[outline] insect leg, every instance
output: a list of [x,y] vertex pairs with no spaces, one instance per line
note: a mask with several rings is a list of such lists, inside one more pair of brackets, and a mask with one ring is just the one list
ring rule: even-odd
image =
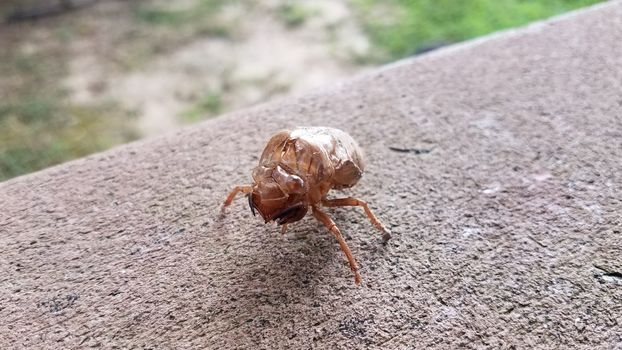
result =
[[237,186],[231,191],[223,204],[223,208],[229,206],[232,202],[237,194],[240,192],[247,194],[251,192],[252,192],[252,186],[250,185],[244,185],[240,186]]
[[361,277],[358,271],[358,266],[352,254],[339,229],[331,218],[325,213],[315,206],[313,206],[312,209],[313,214],[317,220],[321,222],[328,228],[330,232],[334,234],[339,243],[341,249],[345,254],[349,263],[351,269],[355,276],[355,284],[358,285],[361,283]]
[[350,197],[346,198],[332,199],[323,199],[322,202],[323,205],[328,207],[351,206],[358,206],[363,207],[365,213],[373,225],[379,230],[384,233],[382,235],[383,242],[387,242],[391,238],[391,234],[389,230],[383,225],[371,211],[368,205],[365,201]]
[[288,224],[286,223],[284,224],[282,224],[281,227],[281,234],[283,235],[285,234],[287,230],[287,226]]

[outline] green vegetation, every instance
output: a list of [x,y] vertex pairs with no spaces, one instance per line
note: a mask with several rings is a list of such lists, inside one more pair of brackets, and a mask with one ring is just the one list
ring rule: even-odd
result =
[[3,97],[0,101],[0,181],[92,153],[106,149],[113,145],[130,141],[137,137],[127,120],[128,114],[121,111],[113,104],[84,106],[66,103],[67,93],[58,82],[65,74],[66,52],[61,45],[44,52],[25,54],[14,46],[0,54],[0,93]]
[[132,9],[135,20],[132,24],[134,31],[130,34],[124,44],[131,44],[119,47],[111,54],[119,56],[114,59],[125,69],[129,71],[139,69],[156,56],[171,52],[198,37],[206,36],[233,39],[235,35],[235,20],[225,21],[219,16],[224,6],[234,4],[236,0],[228,2],[221,0],[196,0],[188,2],[161,2],[147,1],[141,2]]
[[162,5],[157,5],[150,3],[143,4],[137,7],[135,14],[138,19],[147,23],[158,25],[169,25],[176,26],[189,24],[209,18],[213,14],[217,12],[221,8],[224,3],[222,0],[199,0],[194,2],[191,6],[179,7],[174,7],[174,4]]
[[241,91],[246,88],[262,91],[261,95],[255,98],[257,103],[267,100],[274,96],[290,91],[291,85],[277,80],[274,75],[268,75],[261,78],[247,79],[232,82],[231,71],[227,69],[223,73],[220,78],[221,84],[219,87],[208,89],[193,102],[191,107],[182,112],[179,116],[184,121],[192,123],[200,121],[221,114],[231,101],[235,101],[235,96],[231,94],[234,90]]
[[[223,37],[231,37],[234,23],[224,23],[218,19],[217,15],[222,8],[227,2],[220,0],[196,0],[190,6],[176,7],[174,2],[170,2],[166,5],[160,4],[155,4],[147,2],[137,7],[135,11],[135,15],[138,21],[148,25],[175,30],[176,34],[172,37],[179,37],[199,35],[203,35]],[[230,6],[234,1],[228,3]],[[186,33],[179,33],[180,30]]]
[[216,115],[220,113],[222,109],[222,93],[219,91],[209,91],[206,95],[201,98],[193,107],[182,114],[183,119],[189,122],[195,122],[199,121],[203,119],[207,116],[212,116]]
[[285,25],[290,28],[295,28],[300,26],[304,24],[309,17],[316,13],[303,5],[291,2],[293,3],[287,3],[279,7],[277,13]]
[[23,174],[105,149],[115,144],[126,142],[137,137],[129,128],[124,120],[114,117],[113,106],[88,107],[80,106],[57,106],[56,110],[49,114],[44,113],[49,120],[22,120],[22,115],[18,109],[13,112],[3,113],[0,120],[0,180]]
[[552,0],[548,1],[532,0],[476,0],[466,1],[444,0],[354,0],[360,12],[362,21],[374,43],[385,52],[377,56],[377,60],[388,61],[414,54],[429,47],[462,41],[506,28],[518,26],[540,19],[599,2],[601,0]]

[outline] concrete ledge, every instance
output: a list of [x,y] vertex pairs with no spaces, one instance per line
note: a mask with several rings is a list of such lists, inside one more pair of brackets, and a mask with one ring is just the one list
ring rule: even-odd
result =
[[[398,349],[436,347],[544,348],[591,347],[614,348],[622,343],[622,2],[616,1],[577,14],[447,51],[422,56],[305,97],[243,111],[160,137],[135,143],[0,184],[0,348],[130,348],[369,348]],[[381,245],[378,235],[358,209],[331,210],[362,267],[363,286],[356,288],[337,244],[327,232],[310,218],[297,225],[283,239],[276,229],[253,218],[240,200],[223,220],[218,217],[220,203],[231,186],[247,182],[265,140],[277,129],[299,125],[329,125],[347,130],[360,142],[368,155],[368,170],[360,184],[348,193],[364,198],[395,233],[390,245]],[[390,147],[433,150],[425,154],[392,151]]]

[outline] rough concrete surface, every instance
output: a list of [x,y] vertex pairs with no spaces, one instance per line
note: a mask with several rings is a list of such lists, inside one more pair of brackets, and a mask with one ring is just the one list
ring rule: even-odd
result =
[[[335,87],[303,97],[246,110],[159,137],[132,144],[0,184],[0,348],[208,348],[214,349],[371,348],[391,349],[472,347],[477,348],[621,348],[622,339],[622,2],[616,1],[565,17],[408,60]],[[394,239],[383,247],[378,234],[357,207],[328,210],[342,229],[362,268],[363,284],[357,288],[336,240],[310,217],[294,226],[285,237],[250,214],[244,199],[238,200],[223,219],[219,217],[220,203],[233,185],[246,183],[266,139],[277,129],[298,125],[327,125],[345,129],[360,141],[367,154],[367,171],[360,184],[345,193],[365,199],[394,232]]]

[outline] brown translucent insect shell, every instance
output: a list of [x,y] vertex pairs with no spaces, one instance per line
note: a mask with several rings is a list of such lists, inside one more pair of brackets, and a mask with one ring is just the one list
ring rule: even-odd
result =
[[351,268],[355,275],[355,281],[358,285],[361,280],[356,263],[338,228],[329,216],[321,210],[319,206],[361,206],[372,223],[383,232],[384,241],[390,239],[390,233],[371,212],[366,202],[353,198],[326,199],[326,195],[330,190],[350,187],[355,185],[363,175],[364,165],[362,151],[352,137],[339,129],[324,127],[302,127],[291,130],[282,130],[273,135],[268,142],[259,160],[259,165],[252,170],[253,185],[236,186],[223,205],[230,205],[236,194],[242,192],[247,194],[250,208],[254,215],[256,210],[266,222],[274,221],[285,228],[287,224],[301,220],[311,208],[314,216],[326,226],[336,237],[349,262]]

